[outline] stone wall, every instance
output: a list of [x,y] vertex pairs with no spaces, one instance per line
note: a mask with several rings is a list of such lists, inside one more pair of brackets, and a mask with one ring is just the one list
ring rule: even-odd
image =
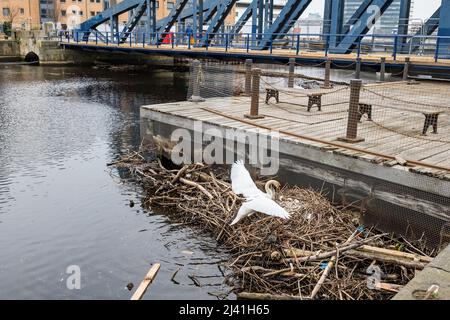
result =
[[13,40],[0,40],[0,56],[20,56],[19,45],[17,41]]
[[39,57],[40,63],[45,64],[118,64],[143,65],[173,65],[173,57],[121,52],[103,52],[91,51],[73,50],[60,45],[59,40],[52,40],[46,39],[45,33],[41,31],[15,31],[13,34],[13,40],[3,41],[0,42],[0,55],[7,55],[16,56],[24,58],[28,53],[33,52]]

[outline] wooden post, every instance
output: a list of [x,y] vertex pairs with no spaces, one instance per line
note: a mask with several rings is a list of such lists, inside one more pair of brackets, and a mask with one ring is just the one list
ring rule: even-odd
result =
[[351,80],[350,85],[350,97],[348,119],[346,137],[339,137],[338,140],[350,143],[354,143],[364,141],[364,139],[357,137],[359,106],[360,92],[362,84],[362,80],[357,79]]
[[385,81],[386,63],[386,59],[385,57],[381,57],[380,66],[380,81],[383,82]]
[[410,57],[406,57],[405,60],[404,68],[403,73],[403,79],[405,82],[408,78],[410,66]]
[[325,76],[324,83],[322,86],[323,89],[329,89],[333,87],[330,82],[331,70],[331,61],[328,57],[325,64]]
[[247,118],[252,119],[257,119],[264,118],[264,116],[259,115],[259,91],[260,83],[261,69],[257,68],[255,68],[252,72],[252,88],[251,103],[250,112],[251,113],[243,115]]
[[361,59],[362,58],[358,57],[356,59],[356,66],[355,79],[360,79],[361,67]]
[[191,77],[190,81],[192,86],[192,95],[189,101],[196,102],[200,102],[205,101],[200,95],[200,80],[201,64],[199,60],[193,60],[192,65]]
[[288,82],[288,86],[289,88],[293,88],[294,84],[294,80],[295,64],[295,58],[290,58],[289,61],[289,71]]
[[250,96],[251,94],[251,87],[252,69],[252,60],[250,59],[246,59],[245,62],[245,95]]
[[140,284],[133,295],[132,296],[130,300],[139,300],[142,298],[146,291],[148,287],[153,281],[157,274],[160,268],[160,263],[155,263],[148,272],[144,279]]

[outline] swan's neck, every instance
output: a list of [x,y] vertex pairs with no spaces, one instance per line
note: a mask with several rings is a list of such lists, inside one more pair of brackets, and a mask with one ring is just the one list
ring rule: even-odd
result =
[[266,192],[273,201],[275,198],[275,191],[272,189],[271,184],[272,183],[267,183],[265,186],[265,190]]

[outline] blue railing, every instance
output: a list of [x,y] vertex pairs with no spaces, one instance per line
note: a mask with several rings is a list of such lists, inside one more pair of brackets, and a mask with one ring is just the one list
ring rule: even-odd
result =
[[[205,34],[189,34],[178,32],[157,33],[135,32],[126,33],[96,32],[89,32],[73,31],[72,33],[60,36],[60,42],[90,43],[120,46],[160,47],[160,46],[173,48],[182,47],[188,50],[201,47],[207,50],[211,48],[221,48],[225,51],[232,49],[240,49],[248,52],[252,50],[262,50],[259,46],[259,40],[263,38],[264,34],[241,33],[237,34],[231,33],[219,33],[209,34],[210,41],[202,43]],[[437,36],[397,35],[383,35],[373,34],[357,37],[350,45],[351,49],[347,53],[355,53],[358,57],[363,54],[378,54],[391,55],[395,60],[399,54],[418,55],[433,57],[435,61],[450,58],[450,37]],[[325,56],[335,53],[343,53],[338,51],[339,47],[330,47],[330,37],[342,38],[346,35],[336,34],[277,34],[274,40],[270,41],[268,48],[263,48],[273,55],[275,50],[292,50],[298,55],[304,52],[323,52]]]

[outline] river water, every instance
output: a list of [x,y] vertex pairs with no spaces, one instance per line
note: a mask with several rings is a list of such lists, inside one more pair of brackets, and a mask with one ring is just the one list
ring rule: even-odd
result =
[[[165,216],[154,214],[139,207],[140,191],[138,187],[123,183],[114,170],[107,169],[106,164],[131,149],[136,149],[140,142],[139,121],[139,106],[146,104],[185,100],[188,82],[186,74],[160,70],[140,72],[128,70],[62,67],[0,66],[0,299],[68,299],[72,298],[93,299],[129,299],[153,262],[160,262],[162,267],[145,298],[158,299],[178,298],[215,299],[210,293],[226,291],[218,264],[227,257],[217,250],[214,241],[186,227],[170,224]],[[81,289],[68,289],[73,269],[79,267]],[[197,287],[190,278],[193,274],[203,286]],[[170,280],[177,268],[181,268],[175,278],[178,284]],[[132,291],[126,289],[128,282],[136,285]],[[137,204],[130,208],[130,200]]]
[[[152,213],[140,207],[141,190],[132,184],[123,183],[116,170],[107,168],[106,164],[132,149],[137,149],[140,143],[139,106],[147,104],[186,100],[189,74],[162,70],[133,71],[120,68],[7,66],[0,66],[0,298],[5,299],[128,299],[154,262],[161,262],[161,269],[145,298],[154,299],[216,299],[215,294],[226,292],[230,289],[223,284],[223,275],[218,265],[228,257],[217,248],[214,240],[186,227],[171,224],[165,216]],[[80,270],[80,289],[69,289],[67,284],[71,278],[74,266]],[[337,71],[332,74],[338,80],[348,80],[353,71]],[[312,76],[323,76],[323,69],[305,68],[301,70]],[[132,292],[125,288],[129,282],[135,285]],[[196,286],[190,276],[194,276],[202,286]],[[366,80],[373,81],[374,75],[365,74]],[[172,275],[178,270],[175,281],[171,281]],[[137,204],[130,207],[130,200]]]

